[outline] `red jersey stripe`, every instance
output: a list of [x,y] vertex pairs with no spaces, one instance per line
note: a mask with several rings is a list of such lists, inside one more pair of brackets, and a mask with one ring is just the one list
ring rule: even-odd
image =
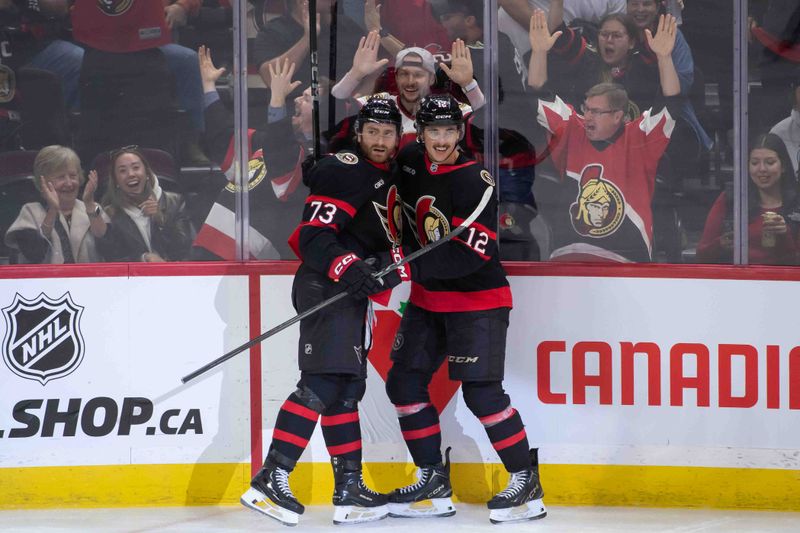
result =
[[[477,222],[473,222],[469,227],[475,227],[479,231],[486,233],[493,241],[497,239],[496,233],[487,227]],[[453,216],[452,218],[453,224],[457,226],[462,224],[465,219]]]
[[506,286],[480,291],[459,292],[455,291],[429,291],[416,282],[412,282],[410,300],[414,304],[424,309],[435,312],[456,312],[485,310],[506,307],[513,307],[510,287]]
[[353,206],[346,202],[342,200],[335,198],[319,195],[309,195],[306,200],[306,204],[316,201],[333,204],[338,208],[346,212],[351,218],[355,216],[356,210]]

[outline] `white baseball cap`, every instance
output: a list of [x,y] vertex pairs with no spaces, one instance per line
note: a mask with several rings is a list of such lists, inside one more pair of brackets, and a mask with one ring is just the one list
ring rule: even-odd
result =
[[395,70],[399,70],[401,67],[410,66],[422,68],[435,75],[435,64],[433,56],[430,52],[420,47],[410,47],[402,50],[397,53],[395,63]]

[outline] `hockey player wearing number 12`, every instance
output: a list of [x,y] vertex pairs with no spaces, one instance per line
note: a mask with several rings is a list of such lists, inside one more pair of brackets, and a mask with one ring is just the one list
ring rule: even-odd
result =
[[[500,262],[497,245],[497,201],[495,196],[465,232],[411,263],[412,291],[393,345],[391,369],[386,383],[387,394],[397,410],[401,431],[417,468],[417,483],[395,490],[389,496],[390,516],[449,516],[455,514],[449,477],[449,453],[443,465],[438,413],[431,402],[428,388],[435,370],[447,360],[450,378],[461,381],[465,404],[483,425],[492,444],[511,476],[507,487],[488,502],[491,522],[498,523],[543,518],[546,514],[539,477],[537,450],[529,450],[524,424],[502,386],[507,328],[512,297],[506,274]],[[443,237],[472,214],[487,188],[496,186],[488,170],[459,152],[458,144],[464,135],[463,115],[455,99],[445,94],[425,97],[416,116],[418,143],[404,147],[398,156],[399,184],[407,219],[417,240],[413,247],[422,247]]]
[[242,504],[288,525],[296,525],[305,509],[292,494],[288,478],[309,441],[320,417],[324,439],[332,462],[335,484],[333,499],[335,524],[361,523],[387,517],[387,497],[368,488],[362,478],[362,450],[358,405],[365,392],[367,356],[371,342],[371,324],[368,297],[399,284],[402,276],[395,270],[379,280],[372,276],[377,269],[362,259],[400,244],[399,223],[402,217],[391,166],[400,138],[401,118],[396,105],[388,99],[372,98],[358,113],[356,126],[357,150],[339,152],[321,159],[303,179],[310,188],[301,223],[288,241],[302,262],[294,279],[292,298],[295,309],[301,313],[343,291],[351,295],[301,320],[298,359],[301,376],[296,389],[283,404],[278,414],[269,451],[263,467],[251,481],[251,487],[241,498]]

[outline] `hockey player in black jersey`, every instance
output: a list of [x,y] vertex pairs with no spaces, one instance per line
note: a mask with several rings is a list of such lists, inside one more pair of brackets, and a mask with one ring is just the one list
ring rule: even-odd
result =
[[[413,262],[411,294],[392,348],[392,366],[386,383],[387,394],[395,406],[404,439],[418,469],[418,482],[389,494],[389,509],[392,516],[449,516],[455,513],[449,476],[449,456],[443,465],[438,413],[431,402],[428,387],[435,371],[447,359],[450,379],[461,380],[465,404],[477,416],[510,476],[508,486],[489,501],[490,519],[494,523],[542,518],[546,514],[539,477],[537,451],[530,450],[522,421],[502,386],[507,325],[513,297],[497,252],[497,202],[494,196],[478,218],[460,235]],[[443,237],[471,215],[488,187],[496,185],[488,170],[459,152],[458,144],[464,135],[463,116],[456,101],[447,95],[425,97],[416,116],[418,143],[403,148],[398,156],[400,195],[418,248]]]
[[356,128],[358,148],[354,151],[344,151],[322,158],[304,179],[311,190],[304,207],[302,220],[290,239],[290,244],[302,262],[295,277],[292,292],[293,306],[300,313],[345,290],[351,295],[300,321],[299,360],[301,376],[296,389],[283,404],[276,421],[270,448],[263,467],[251,481],[251,488],[240,498],[243,504],[289,525],[296,525],[304,509],[291,492],[288,478],[311,437],[320,416],[324,439],[331,457],[335,481],[333,522],[339,524],[372,521],[387,517],[387,497],[365,486],[361,470],[361,438],[357,405],[365,391],[366,364],[371,336],[367,297],[386,290],[401,282],[400,274],[396,271],[379,280],[372,276],[376,269],[365,260],[369,255],[388,250],[400,244],[399,222],[402,216],[391,166],[400,137],[400,114],[395,104],[387,99],[373,98],[359,111]]

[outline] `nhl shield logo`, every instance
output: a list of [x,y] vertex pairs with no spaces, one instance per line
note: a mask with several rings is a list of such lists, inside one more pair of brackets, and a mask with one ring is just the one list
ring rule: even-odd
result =
[[69,293],[64,294],[61,298],[54,300],[42,293],[33,300],[27,300],[16,293],[13,303],[2,310],[6,328],[2,346],[2,353],[4,361],[11,371],[23,378],[39,381],[43,385],[52,380],[67,376],[77,368],[83,359],[84,351],[84,342],[80,329],[80,319],[84,308],[73,303]]

